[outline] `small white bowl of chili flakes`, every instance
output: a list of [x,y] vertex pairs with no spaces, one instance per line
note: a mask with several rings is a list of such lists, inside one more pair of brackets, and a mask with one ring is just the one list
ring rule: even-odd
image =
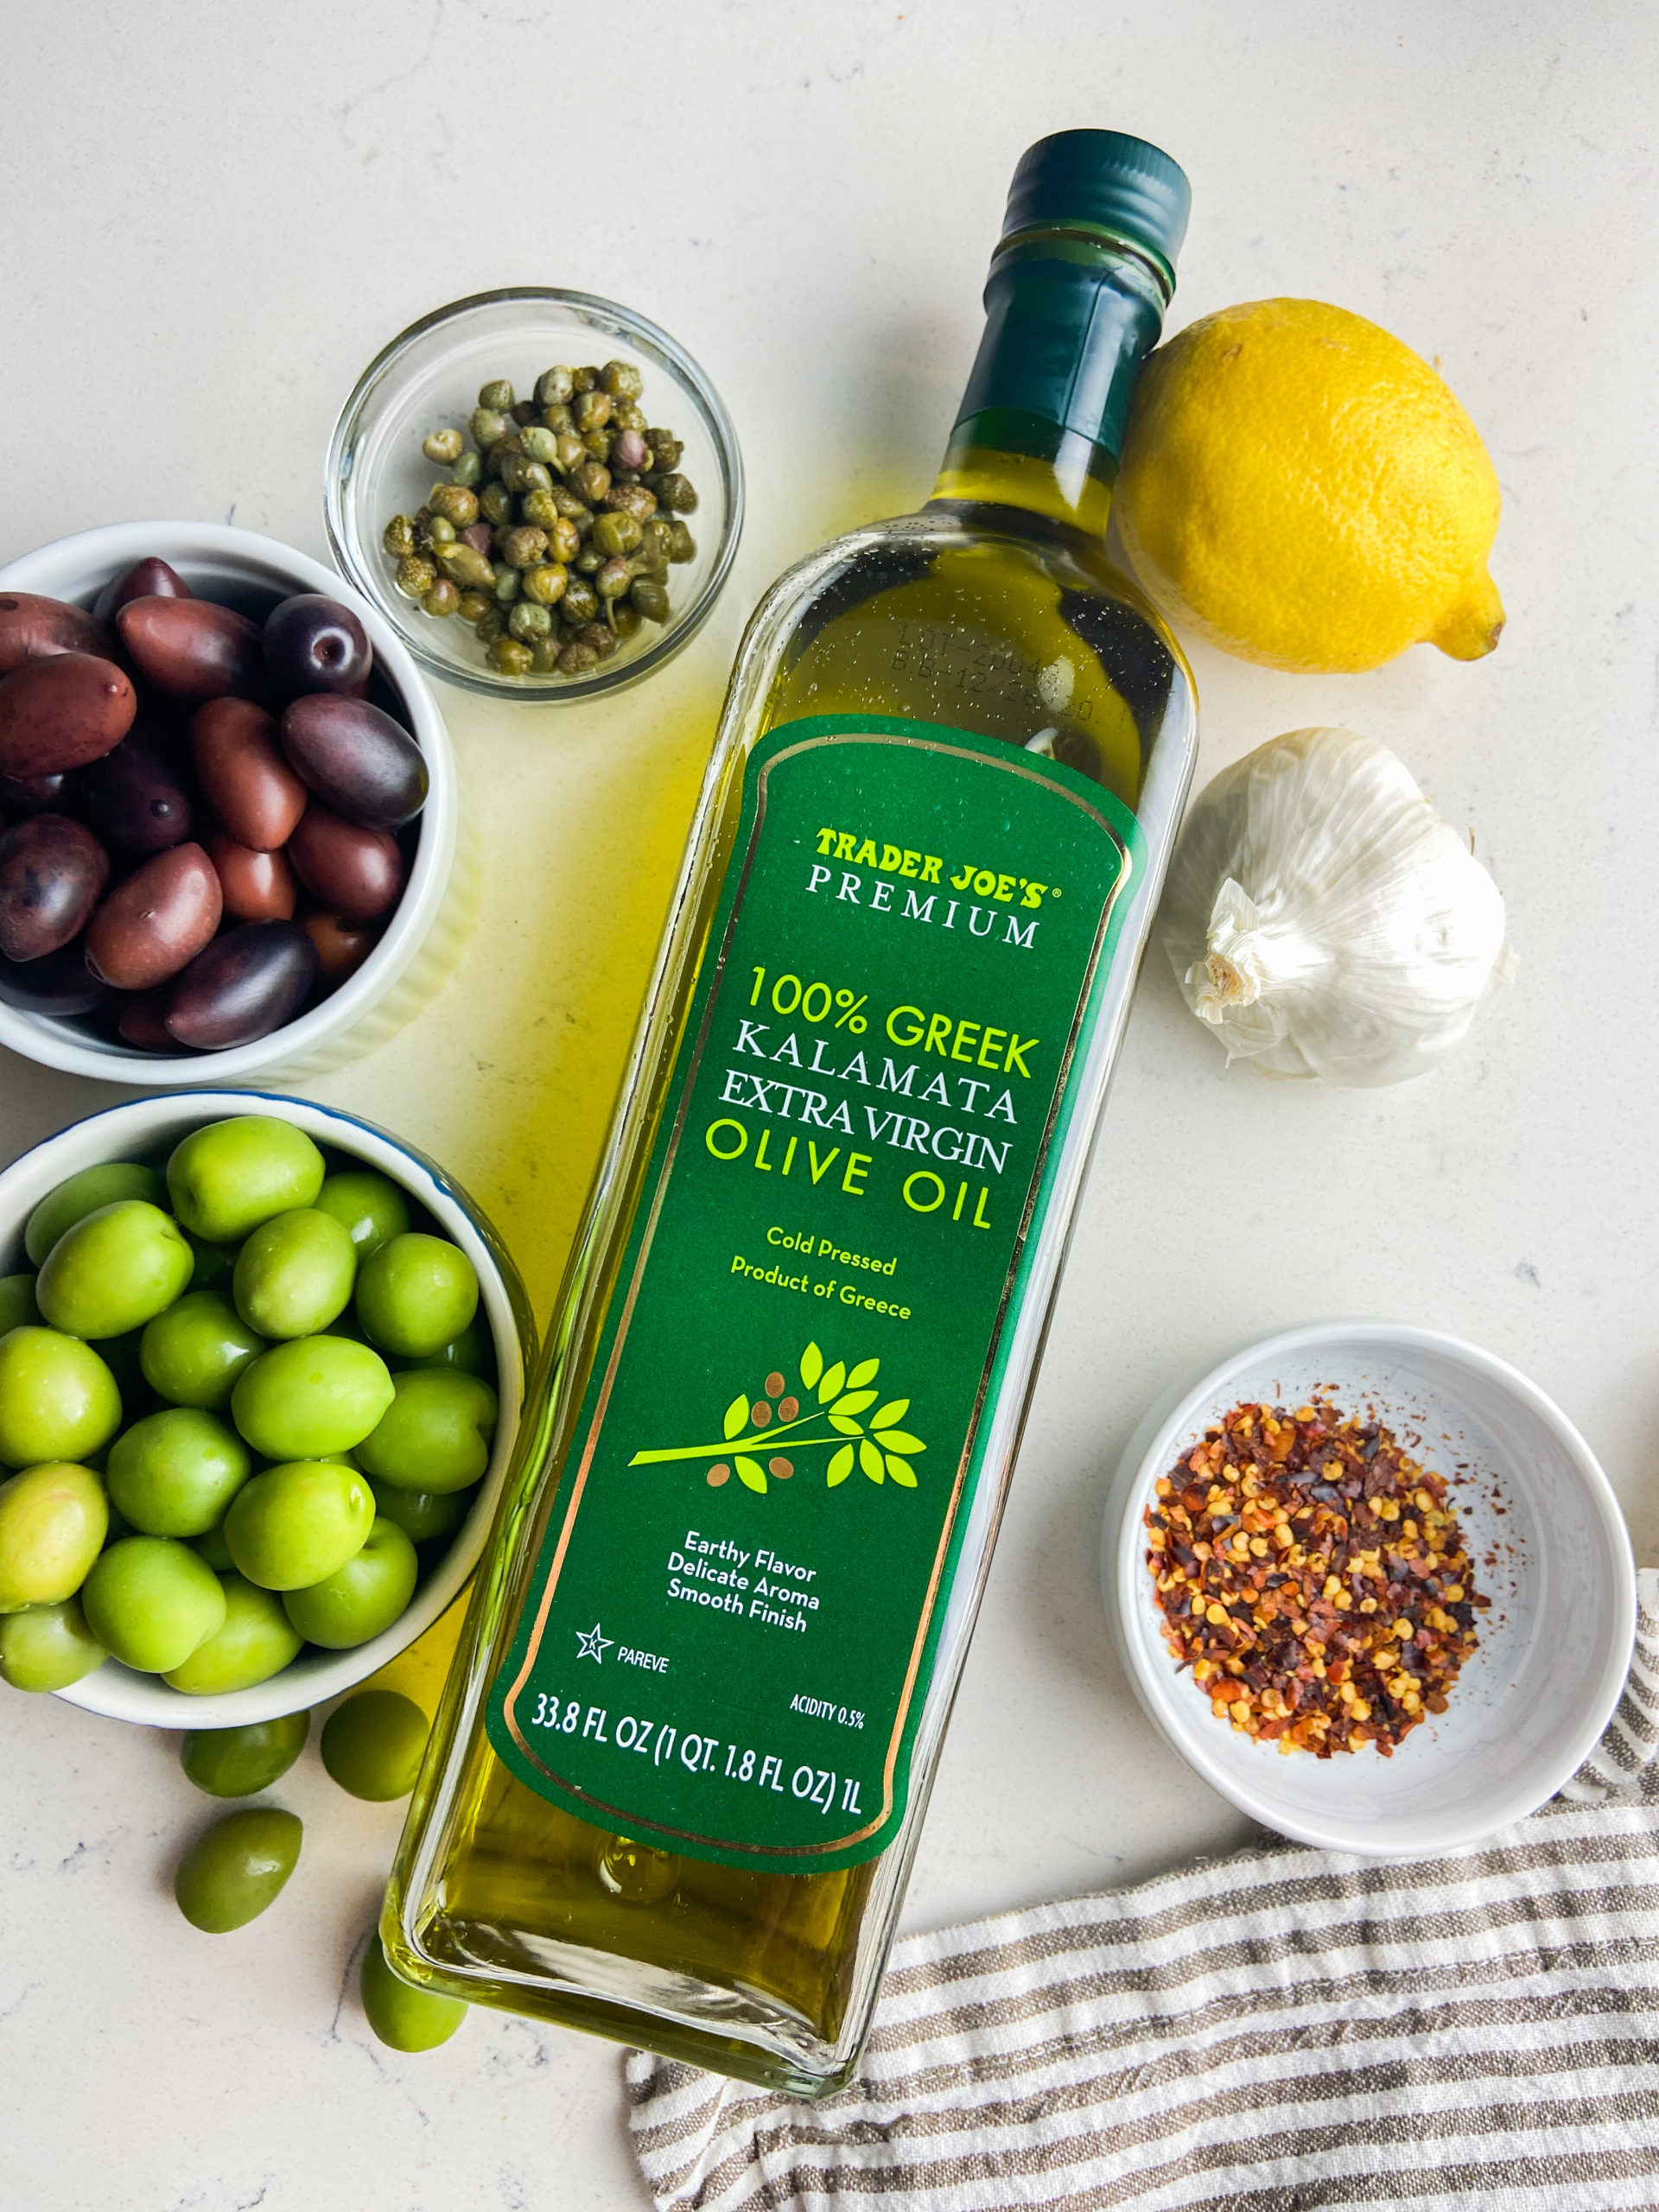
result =
[[1611,1486],[1588,1446],[1555,1405],[1509,1363],[1459,1340],[1404,1324],[1338,1322],[1294,1329],[1253,1344],[1154,1408],[1131,1440],[1114,1482],[1106,1521],[1102,1567],[1109,1616],[1137,1696],[1168,1742],[1219,1792],[1262,1824],[1307,1843],[1379,1857],[1417,1856],[1471,1845],[1536,1809],[1573,1774],[1604,1730],[1625,1681],[1635,1631],[1635,1566]]

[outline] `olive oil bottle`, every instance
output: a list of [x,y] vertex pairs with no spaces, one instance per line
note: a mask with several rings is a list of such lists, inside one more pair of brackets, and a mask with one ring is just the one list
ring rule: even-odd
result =
[[1020,162],[987,288],[988,328],[933,495],[920,513],[848,535],[795,567],[764,599],[745,636],[624,1090],[401,1845],[381,1929],[395,1970],[415,1983],[593,2031],[808,2097],[846,2082],[866,2031],[992,1548],[1077,1199],[1195,749],[1195,698],[1179,648],[1103,550],[1111,488],[1135,373],[1160,332],[1189,200],[1183,174],[1156,149],[1113,132],[1071,131],[1041,142]]

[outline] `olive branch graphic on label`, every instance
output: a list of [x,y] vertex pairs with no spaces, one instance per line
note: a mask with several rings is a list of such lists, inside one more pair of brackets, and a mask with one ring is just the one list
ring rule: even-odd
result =
[[[881,1393],[873,1386],[881,1363],[879,1358],[827,1366],[816,1341],[807,1345],[799,1360],[800,1395],[791,1391],[781,1370],[768,1374],[760,1396],[738,1394],[725,1410],[721,1443],[638,1452],[628,1463],[632,1466],[711,1459],[706,1478],[710,1486],[721,1487],[734,1473],[748,1490],[765,1495],[772,1480],[789,1480],[797,1471],[792,1455],[825,1446],[834,1447],[824,1471],[827,1487],[843,1484],[857,1467],[878,1486],[889,1479],[906,1490],[917,1488],[917,1475],[910,1461],[927,1448],[921,1439],[899,1427],[912,1401],[899,1397],[877,1406]],[[800,1435],[820,1422],[828,1423],[829,1434]],[[764,1467],[753,1452],[762,1447],[771,1453]],[[787,1438],[788,1453],[775,1450]],[[803,1398],[817,1400],[804,1411]]]

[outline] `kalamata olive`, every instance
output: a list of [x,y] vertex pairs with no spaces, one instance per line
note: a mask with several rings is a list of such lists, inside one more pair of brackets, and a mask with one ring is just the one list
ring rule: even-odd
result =
[[273,850],[285,843],[305,810],[306,788],[283,759],[277,743],[277,726],[273,717],[246,700],[225,698],[211,702],[198,710],[192,721],[192,753],[203,792],[235,841],[255,850]]
[[372,920],[394,906],[403,887],[404,860],[395,839],[385,832],[353,823],[312,800],[290,838],[287,854],[302,883],[319,901],[348,922]]
[[10,672],[29,660],[73,652],[98,655],[105,645],[94,618],[80,608],[47,596],[19,592],[0,593],[0,674]]
[[60,950],[80,933],[93,911],[109,875],[108,855],[94,836],[79,823],[61,814],[44,813],[24,819],[0,837],[0,954],[11,962],[29,963]]
[[310,791],[349,822],[376,830],[396,830],[420,812],[429,783],[425,761],[412,738],[389,715],[366,702],[320,695],[296,699],[286,709],[282,723],[282,744],[289,763]]
[[168,993],[165,988],[130,994],[119,1003],[116,1024],[117,1033],[122,1040],[139,1049],[162,1053],[176,1053],[177,1044],[165,1027],[164,1016]]
[[205,850],[190,842],[154,855],[115,888],[94,915],[86,934],[86,960],[93,973],[118,988],[141,990],[160,983],[181,971],[212,938],[222,915],[222,898],[219,879]]
[[193,817],[189,799],[161,753],[136,731],[100,760],[77,772],[73,785],[73,798],[89,823],[106,842],[136,853],[153,853],[182,842],[190,834]]
[[296,905],[297,886],[283,852],[251,849],[225,833],[211,839],[207,848],[220,881],[226,913],[238,921],[289,920]]
[[76,651],[29,660],[0,680],[0,772],[23,779],[79,768],[108,753],[128,734],[137,709],[132,683],[117,665],[101,657]]
[[9,817],[46,810],[60,810],[67,801],[67,779],[62,772],[53,774],[18,779],[0,774],[0,810]]
[[153,596],[188,600],[193,596],[189,588],[169,564],[158,557],[149,556],[140,560],[105,585],[94,604],[93,615],[98,624],[109,625],[124,605],[137,598]]
[[178,697],[200,701],[232,695],[251,696],[263,687],[262,633],[257,625],[233,609],[211,601],[153,595],[131,600],[118,610],[115,621],[123,642],[140,673],[161,690]]
[[88,970],[83,954],[84,940],[76,940],[59,951],[25,963],[16,963],[0,957],[0,1001],[21,1010],[55,1016],[89,1014],[105,1004],[112,995],[105,983]]
[[263,635],[265,667],[276,688],[287,694],[359,694],[368,681],[372,664],[372,649],[359,617],[350,609],[321,594],[297,594],[277,605],[267,620]]
[[329,912],[312,912],[302,918],[302,925],[316,946],[320,958],[320,981],[330,991],[363,964],[378,941],[379,931],[373,926],[347,922]]
[[172,1038],[197,1050],[216,1050],[255,1041],[289,1021],[302,1007],[318,976],[318,952],[308,932],[289,920],[253,922],[226,931],[201,951],[174,983],[166,1010],[166,1026]]

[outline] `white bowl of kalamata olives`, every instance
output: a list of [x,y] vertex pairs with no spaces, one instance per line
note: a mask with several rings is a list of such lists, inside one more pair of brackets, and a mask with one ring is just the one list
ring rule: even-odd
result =
[[51,1065],[104,1078],[177,1086],[317,1070],[370,1048],[405,1021],[453,965],[468,918],[454,886],[458,811],[454,763],[431,692],[390,623],[321,564],[276,543],[228,526],[148,522],[92,530],[39,550],[0,569],[0,1044]]
[[336,1110],[268,1093],[201,1091],[139,1098],[88,1118],[37,1147],[0,1174],[0,1684],[56,1694],[109,1717],[183,1729],[256,1723],[323,1703],[367,1679],[437,1619],[474,1570],[509,1467],[534,1328],[515,1268],[475,1204],[429,1160],[379,1128]]

